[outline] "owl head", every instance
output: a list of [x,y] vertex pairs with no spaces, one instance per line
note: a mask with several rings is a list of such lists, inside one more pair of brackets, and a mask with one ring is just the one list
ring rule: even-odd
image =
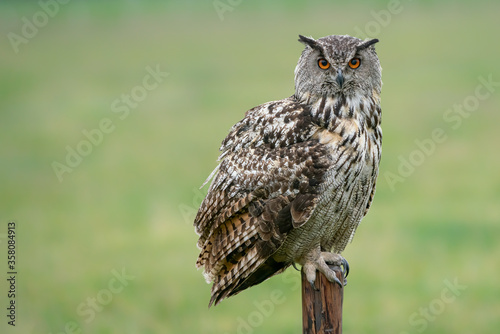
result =
[[317,40],[299,35],[299,41],[307,46],[302,53],[295,70],[295,95],[300,100],[308,100],[315,97],[344,95],[352,98],[364,96],[371,96],[374,92],[380,95],[381,85],[381,67],[374,45],[379,39],[374,39],[363,41],[357,38],[345,35],[330,35]]

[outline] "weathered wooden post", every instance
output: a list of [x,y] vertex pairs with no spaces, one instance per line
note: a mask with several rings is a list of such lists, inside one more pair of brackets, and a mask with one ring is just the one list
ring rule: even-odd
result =
[[[330,282],[322,273],[318,272],[315,283],[316,291],[307,280],[302,270],[302,302],[303,324],[303,334],[342,334],[342,316],[343,294],[344,288],[339,286],[339,284]],[[335,271],[340,282],[344,282],[344,277],[340,267],[336,266],[329,266]]]

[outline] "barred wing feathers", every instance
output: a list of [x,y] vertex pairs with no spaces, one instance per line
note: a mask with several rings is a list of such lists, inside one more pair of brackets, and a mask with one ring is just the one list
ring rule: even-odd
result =
[[282,244],[290,230],[304,224],[310,217],[319,198],[318,191],[324,174],[330,165],[325,147],[311,137],[322,129],[311,120],[310,112],[291,98],[267,103],[249,110],[244,119],[234,125],[221,145],[218,170],[202,203],[194,223],[196,232],[200,235],[198,246],[201,250],[196,266],[203,267],[206,280],[213,283],[210,305],[215,304],[286,269],[291,263],[277,262],[271,257]]

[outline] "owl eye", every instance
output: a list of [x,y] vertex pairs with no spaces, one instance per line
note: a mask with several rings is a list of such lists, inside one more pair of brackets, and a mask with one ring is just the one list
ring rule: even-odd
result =
[[322,58],[318,60],[318,65],[321,69],[325,70],[329,68],[330,66],[330,64],[326,59]]
[[358,58],[354,58],[350,60],[348,64],[350,68],[355,69],[359,67],[361,62],[362,61]]

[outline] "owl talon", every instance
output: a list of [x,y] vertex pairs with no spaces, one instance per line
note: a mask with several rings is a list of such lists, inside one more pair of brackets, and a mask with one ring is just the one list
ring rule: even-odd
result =
[[305,262],[307,263],[303,264],[302,268],[306,276],[307,281],[310,283],[312,288],[317,291],[318,290],[315,285],[316,276],[316,272],[317,268],[313,262]]
[[295,270],[300,271],[297,267],[295,262],[293,262],[292,265]]
[[349,272],[349,265],[346,259],[344,258],[342,258],[341,270],[345,279],[348,276]]
[[328,264],[340,266],[343,273],[349,271],[349,267],[347,261],[343,257],[338,254],[327,252],[320,252],[319,249],[315,249],[304,258],[301,262],[303,265],[303,270],[306,275],[307,280],[309,281],[316,291],[314,283],[316,278],[316,270],[317,270],[324,274],[327,279],[331,282],[336,282],[341,288],[347,283],[344,278],[344,284],[337,278],[336,272],[329,267]]
[[[349,272],[349,265],[346,259],[345,258],[338,254],[327,252],[322,252],[321,255],[325,260],[327,264],[339,266],[344,276],[344,286],[348,284],[347,283],[346,277],[348,276]],[[335,280],[335,281],[340,283],[340,280]]]

